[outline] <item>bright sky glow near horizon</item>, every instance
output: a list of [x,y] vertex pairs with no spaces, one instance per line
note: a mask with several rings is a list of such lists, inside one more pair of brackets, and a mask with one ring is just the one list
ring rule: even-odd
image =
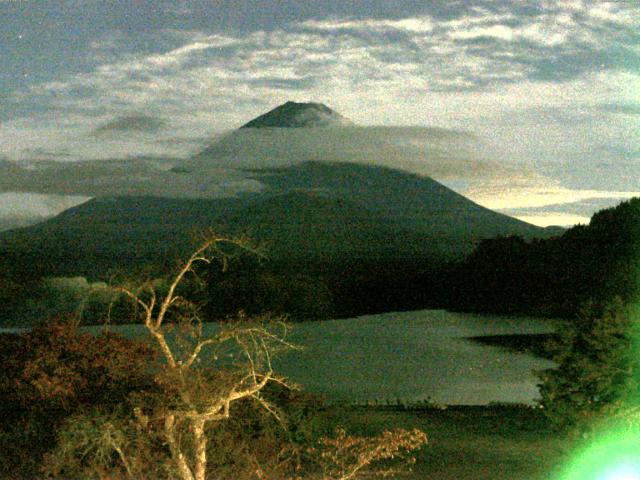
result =
[[[0,109],[0,182],[1,216],[58,211],[69,205],[69,198],[33,196],[37,194],[91,195],[85,188],[75,191],[65,182],[11,184],[17,168],[56,169],[51,163],[148,157],[187,158],[209,143],[213,134],[232,129],[288,100],[322,102],[360,125],[434,127],[474,133],[481,145],[479,159],[503,166],[506,173],[489,177],[464,162],[457,168],[438,169],[434,163],[397,163],[398,167],[428,174],[486,206],[540,225],[584,223],[593,212],[640,193],[640,4],[632,1],[457,1],[411,2],[407,0],[347,2],[251,1],[245,0],[104,2],[81,0],[63,2],[25,0],[0,3]],[[460,143],[453,136],[450,145],[437,147],[454,157]]]

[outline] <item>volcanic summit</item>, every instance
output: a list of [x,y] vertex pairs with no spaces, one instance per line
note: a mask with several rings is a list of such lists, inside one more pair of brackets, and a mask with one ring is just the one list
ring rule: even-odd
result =
[[307,103],[300,103],[289,101],[281,105],[258,117],[243,125],[241,128],[297,128],[324,127],[338,125],[353,125],[352,121],[341,115],[325,105],[321,103],[305,102]]

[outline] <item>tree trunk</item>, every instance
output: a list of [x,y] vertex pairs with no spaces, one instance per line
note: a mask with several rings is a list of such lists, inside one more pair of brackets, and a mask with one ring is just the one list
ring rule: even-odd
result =
[[175,424],[175,419],[174,415],[168,415],[165,419],[165,435],[167,439],[171,453],[171,455],[178,468],[182,480],[194,480],[194,476],[188,464],[185,456],[176,441],[174,428]]
[[193,424],[194,437],[195,443],[195,480],[205,480],[207,463],[206,449],[207,445],[207,438],[204,431],[205,423],[205,419],[196,419]]

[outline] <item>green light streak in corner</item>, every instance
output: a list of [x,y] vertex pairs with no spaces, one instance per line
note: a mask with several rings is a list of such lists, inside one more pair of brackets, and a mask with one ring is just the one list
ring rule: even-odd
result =
[[631,432],[627,429],[621,432],[614,431],[595,439],[595,441],[578,453],[572,461],[565,468],[563,473],[556,478],[556,480],[640,480],[640,431],[635,430]]
[[550,477],[554,480],[640,480],[640,303],[635,302],[627,307],[627,328],[630,333],[631,375],[628,380],[627,388],[620,400],[619,408],[612,411],[613,415],[606,421],[593,429],[594,435],[575,451],[569,463],[565,465],[558,475]]

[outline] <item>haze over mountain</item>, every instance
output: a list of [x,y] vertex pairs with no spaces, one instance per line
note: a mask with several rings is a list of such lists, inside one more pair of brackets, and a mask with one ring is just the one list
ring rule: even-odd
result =
[[[0,249],[9,252],[27,248],[31,255],[44,256],[53,273],[97,275],[112,267],[120,267],[173,255],[187,248],[192,232],[212,227],[229,233],[246,233],[269,246],[270,256],[281,259],[303,259],[378,258],[418,258],[439,261],[469,252],[480,239],[500,235],[549,236],[552,232],[483,208],[428,177],[379,166],[320,161],[296,163],[301,159],[289,159],[291,166],[267,169],[243,170],[246,175],[264,188],[226,198],[107,197],[95,199],[66,211],[54,218],[33,227],[5,233],[0,236]],[[343,124],[345,119],[324,105],[287,103],[247,124],[240,132],[265,130],[260,126],[269,125],[267,130],[304,131],[332,131],[331,118]],[[223,146],[213,144],[196,157],[188,169],[166,172],[178,181],[185,175],[198,177],[200,169],[217,168],[218,153],[226,147],[222,139]]]
[[[470,176],[507,178],[519,173],[492,160],[489,153],[483,152],[482,141],[467,132],[425,127],[382,127],[358,126],[322,104],[287,102],[237,129],[207,142],[187,159],[170,156],[143,156],[85,161],[58,161],[44,160],[21,162],[0,159],[0,192],[35,192],[44,194],[98,196],[130,196],[141,195],[177,198],[214,198],[261,190],[262,186],[245,169],[259,169],[291,166],[310,161],[348,162],[381,165],[449,180],[462,172]],[[120,138],[130,139],[132,125],[136,134],[148,134],[147,127],[157,125],[155,117],[140,115],[114,118],[92,130],[106,133],[98,136],[115,141]],[[293,126],[306,128],[284,128]]]
[[258,169],[287,167],[307,162],[344,162],[383,166],[444,179],[451,179],[463,171],[470,176],[493,178],[518,176],[516,170],[495,160],[476,136],[468,132],[426,127],[397,127],[363,126],[357,125],[325,105],[311,102],[306,103],[286,102],[236,129],[216,139],[191,158],[178,164],[186,171],[201,171],[216,169]]

